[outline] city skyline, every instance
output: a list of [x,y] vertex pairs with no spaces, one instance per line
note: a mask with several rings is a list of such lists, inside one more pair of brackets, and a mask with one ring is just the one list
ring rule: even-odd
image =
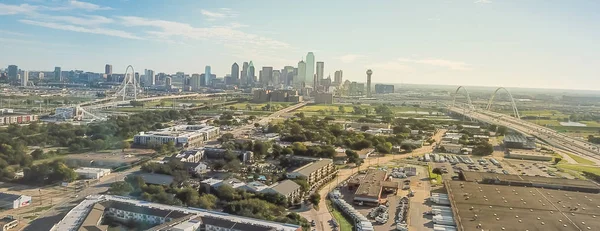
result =
[[[0,36],[1,47],[6,52],[14,55],[0,57],[0,63],[3,68],[13,64],[26,71],[51,71],[55,66],[66,70],[83,70],[102,73],[104,64],[113,64],[113,73],[121,73],[129,63],[140,70],[149,69],[167,73],[203,73],[202,67],[209,65],[217,76],[222,77],[230,72],[232,63],[253,60],[259,70],[268,65],[278,70],[286,66],[295,66],[309,52],[314,52],[316,61],[327,62],[324,76],[328,76],[336,70],[344,70],[344,79],[364,82],[364,71],[369,68],[375,71],[373,82],[485,86],[528,87],[597,90],[600,85],[599,70],[594,67],[600,65],[599,46],[592,40],[599,35],[598,15],[591,9],[598,9],[599,3],[581,1],[577,3],[530,1],[463,1],[417,2],[409,3],[382,1],[367,6],[357,1],[346,1],[339,10],[340,14],[332,14],[337,4],[333,2],[319,2],[320,8],[309,7],[313,1],[298,6],[298,12],[285,11],[290,4],[263,0],[260,4],[245,2],[207,2],[185,1],[175,4],[148,2],[147,8],[134,12],[127,10],[140,3],[135,1],[37,1],[25,2],[9,0],[0,4],[0,17],[6,24]],[[194,14],[189,17],[147,17],[148,12],[159,9],[166,16],[185,10]],[[266,5],[274,9],[269,17],[252,10]],[[315,11],[305,20],[297,22],[298,15],[310,9]],[[210,52],[210,56],[197,55]],[[304,30],[288,30],[300,27]],[[545,10],[538,10],[540,4]]]

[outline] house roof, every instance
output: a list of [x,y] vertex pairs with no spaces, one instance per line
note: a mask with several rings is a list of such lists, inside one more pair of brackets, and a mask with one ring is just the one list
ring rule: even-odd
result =
[[20,195],[4,193],[0,193],[0,201],[9,201],[11,202],[16,200],[20,198],[22,196]]
[[270,187],[271,189],[279,194],[283,195],[287,195],[299,189],[300,189],[301,186],[291,180],[285,180],[275,184]]

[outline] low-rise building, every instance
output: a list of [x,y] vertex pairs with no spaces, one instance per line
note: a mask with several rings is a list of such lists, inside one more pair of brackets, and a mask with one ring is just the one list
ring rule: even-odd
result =
[[0,118],[0,125],[19,124],[24,124],[36,121],[38,121],[38,116],[36,115],[31,115],[7,114],[3,114]]
[[185,150],[171,156],[169,159],[176,160],[183,162],[197,163],[201,161],[204,155],[204,149],[199,149]]
[[440,149],[442,149],[446,152],[449,153],[458,154],[462,154],[463,150],[463,146],[459,144],[445,143],[441,143],[440,145]]
[[504,137],[503,141],[504,145],[506,148],[527,149],[535,149],[536,147],[536,141],[535,137],[531,136],[527,137],[521,134],[512,133],[510,134],[506,134]]
[[291,180],[285,180],[280,182],[279,182],[272,185],[268,188],[262,190],[262,193],[273,193],[281,195],[285,197],[290,201],[293,201],[300,198],[301,194],[301,186]]
[[234,153],[242,162],[251,162],[253,159],[253,152],[251,151],[235,150],[230,150],[218,148],[204,148],[204,154],[205,158],[210,159],[221,159],[225,158],[225,154],[229,151]]
[[295,179],[300,178],[305,179],[312,188],[320,186],[322,183],[326,182],[331,179],[336,171],[336,169],[331,159],[323,159],[307,164],[293,171],[294,172],[287,173],[287,178],[291,179]]
[[150,173],[137,173],[132,176],[138,176],[142,178],[143,179],[145,183],[155,185],[161,185],[165,186],[172,185],[170,184],[174,182],[174,177],[169,175]]
[[189,207],[173,206],[132,199],[127,197],[107,195],[91,195],[81,202],[68,212],[66,216],[49,230],[54,231],[99,230],[107,230],[105,226],[100,224],[105,217],[125,223],[130,222],[152,226],[149,230],[162,230],[185,231],[199,230],[214,231],[234,231],[257,230],[298,231],[303,229],[298,225],[278,223],[259,219],[237,216],[221,212]]
[[382,203],[385,203],[381,196],[383,191],[386,190],[395,192],[399,187],[399,183],[391,181],[386,181],[387,177],[387,173],[385,170],[373,169],[369,169],[366,174],[362,176],[358,176],[348,181],[348,187],[350,191],[356,189],[354,197],[354,202],[360,204],[368,204],[376,206]]
[[318,104],[333,104],[333,93],[322,93],[320,92],[315,94],[315,103]]
[[89,179],[99,179],[111,173],[111,169],[102,168],[98,168],[80,167],[82,168],[75,169],[75,173],[77,173],[80,178]]
[[552,161],[553,159],[553,155],[548,153],[534,151],[532,150],[525,150],[511,149],[507,151],[506,158],[517,159],[526,160],[547,161]]
[[149,132],[141,132],[137,135],[134,136],[134,144],[146,146],[151,145],[161,145],[172,141],[176,146],[189,147],[198,146],[209,140],[217,138],[220,133],[219,127],[217,127],[206,125],[178,125],[171,127]]
[[31,204],[32,198],[29,196],[24,195],[20,195],[5,193],[0,192],[0,208],[9,209],[15,209],[23,207],[28,206]]

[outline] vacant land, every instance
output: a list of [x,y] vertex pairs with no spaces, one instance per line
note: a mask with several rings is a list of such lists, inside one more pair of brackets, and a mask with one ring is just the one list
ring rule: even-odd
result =
[[594,162],[584,158],[570,153],[566,153],[566,154],[577,162],[577,163],[585,165],[593,165],[596,163]]
[[341,213],[338,209],[333,206],[330,200],[327,200],[327,204],[328,208],[329,209],[333,211],[331,212],[334,218],[338,224],[340,229],[340,231],[351,231],[353,230],[353,226],[352,225]]

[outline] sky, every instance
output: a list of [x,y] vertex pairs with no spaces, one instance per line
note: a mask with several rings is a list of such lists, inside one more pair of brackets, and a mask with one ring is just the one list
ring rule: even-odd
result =
[[213,73],[220,77],[230,73],[232,63],[252,60],[256,68],[270,66],[280,69],[287,65],[294,66],[310,51],[314,52],[317,61],[325,61],[325,75],[333,74],[336,70],[344,70],[344,79],[366,82],[366,69],[373,69],[373,83],[406,83],[600,90],[600,1],[588,0],[415,0],[307,0],[297,1],[275,0],[68,0],[1,0],[0,5],[0,69],[14,63],[24,70],[41,70],[52,71],[56,65],[65,70],[79,70],[103,72],[105,64],[112,64],[114,73],[124,73],[127,65],[131,65],[141,74],[145,68],[167,73],[203,73],[205,65],[211,65]]

